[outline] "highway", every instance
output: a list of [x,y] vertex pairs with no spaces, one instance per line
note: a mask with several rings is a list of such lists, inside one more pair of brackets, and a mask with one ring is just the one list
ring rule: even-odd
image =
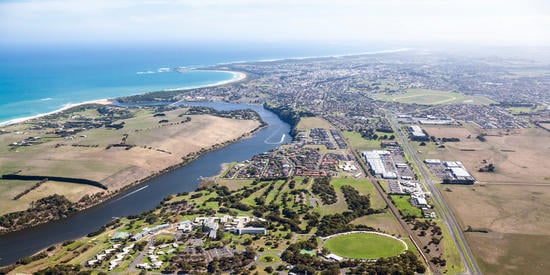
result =
[[444,223],[458,250],[467,274],[481,274],[481,272],[468,245],[462,232],[462,230],[445,201],[440,191],[433,182],[430,174],[415,150],[409,142],[408,136],[405,134],[399,126],[395,117],[387,111],[387,117],[396,132],[403,149],[406,154],[410,157],[420,174],[420,182],[424,187],[424,189],[430,192],[437,213]]
[[391,212],[395,217],[398,222],[409,237],[411,241],[417,249],[421,256],[429,271],[431,271],[426,274],[438,274],[436,266],[430,262],[424,252],[417,244],[421,242],[416,235],[401,217],[398,210],[394,204],[390,201],[386,193],[382,189],[378,180],[369,173],[368,169],[356,150],[350,146],[348,141],[348,146],[351,150],[364,173],[370,180],[381,197],[385,202]]

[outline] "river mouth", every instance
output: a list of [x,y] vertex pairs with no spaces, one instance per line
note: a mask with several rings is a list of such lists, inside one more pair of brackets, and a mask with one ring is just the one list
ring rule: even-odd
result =
[[114,218],[137,214],[155,208],[167,195],[196,190],[201,178],[216,175],[223,163],[247,160],[255,155],[275,148],[282,144],[290,141],[290,126],[284,122],[275,114],[257,105],[236,104],[223,102],[180,102],[177,104],[210,107],[218,110],[227,111],[242,109],[252,109],[258,113],[267,126],[257,131],[249,137],[219,149],[208,152],[186,165],[144,182],[126,190],[105,202],[75,214],[65,219],[55,221],[27,229],[6,234],[0,236],[0,266],[14,263],[17,259],[31,255],[53,244],[83,236],[98,229]]

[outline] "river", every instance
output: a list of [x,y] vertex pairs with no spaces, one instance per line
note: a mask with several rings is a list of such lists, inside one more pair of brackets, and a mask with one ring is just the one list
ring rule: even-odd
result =
[[290,126],[278,118],[278,116],[260,106],[217,102],[188,102],[183,104],[206,106],[221,110],[252,109],[259,113],[262,118],[268,125],[249,137],[220,149],[204,154],[191,163],[126,190],[109,200],[103,203],[73,215],[65,219],[52,222],[28,229],[0,236],[0,266],[10,264],[23,257],[31,255],[53,244],[81,237],[96,230],[114,218],[137,214],[156,207],[166,195],[196,190],[201,177],[213,176],[219,172],[223,163],[246,160],[257,154],[273,149],[281,144],[290,141]]

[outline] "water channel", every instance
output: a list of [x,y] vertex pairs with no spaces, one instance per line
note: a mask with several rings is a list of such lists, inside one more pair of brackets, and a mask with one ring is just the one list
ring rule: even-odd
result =
[[290,126],[278,118],[278,116],[260,106],[217,102],[186,102],[185,104],[212,107],[218,110],[252,109],[259,113],[268,126],[258,131],[253,135],[230,145],[203,155],[187,165],[162,175],[129,189],[107,201],[101,204],[64,219],[37,226],[32,228],[0,236],[0,267],[14,262],[18,259],[32,254],[53,244],[67,240],[78,238],[96,230],[114,218],[136,214],[156,207],[165,196],[186,191],[192,191],[196,189],[201,178],[218,174],[223,163],[246,160],[257,154],[273,149],[281,144],[290,141]]

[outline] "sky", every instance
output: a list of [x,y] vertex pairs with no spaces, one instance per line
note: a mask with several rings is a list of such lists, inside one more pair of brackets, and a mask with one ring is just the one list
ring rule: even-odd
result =
[[192,41],[228,41],[232,42],[247,41],[265,42],[280,41],[297,41],[358,42],[373,41],[405,43],[458,43],[492,45],[550,45],[550,1],[546,0],[336,0],[108,0],[96,0],[92,1],[76,0],[63,1],[59,0],[0,0],[0,44],[61,44],[82,43],[86,44],[109,43],[162,43],[167,42],[180,43]]

